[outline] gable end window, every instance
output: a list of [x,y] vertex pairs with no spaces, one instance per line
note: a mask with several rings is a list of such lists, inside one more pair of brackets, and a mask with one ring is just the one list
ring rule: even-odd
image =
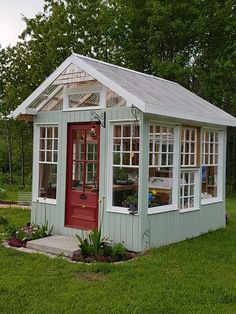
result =
[[39,182],[38,197],[46,198],[51,199],[56,199],[57,183],[57,173],[58,151],[58,127],[52,126],[44,126],[39,128],[39,161],[38,159],[39,167]]

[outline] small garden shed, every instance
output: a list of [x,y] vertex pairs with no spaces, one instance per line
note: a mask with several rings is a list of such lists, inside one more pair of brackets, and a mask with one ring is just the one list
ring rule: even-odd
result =
[[73,236],[87,230],[98,227],[102,222],[102,234],[116,242],[123,242],[128,249],[138,251],[183,240],[225,226],[225,198],[226,126],[236,126],[236,119],[225,112],[197,96],[176,83],[156,77],[140,73],[73,53],[13,112],[14,118],[34,121],[34,151],[32,195],[32,221],[43,224],[46,216],[55,234]]

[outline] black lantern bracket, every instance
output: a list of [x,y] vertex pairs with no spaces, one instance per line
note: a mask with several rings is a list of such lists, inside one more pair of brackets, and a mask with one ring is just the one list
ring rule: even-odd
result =
[[131,108],[131,112],[134,117],[136,121],[138,121],[138,117],[140,114],[141,110],[134,105],[132,104]]
[[101,115],[97,114],[94,110],[92,111],[91,112],[92,119],[91,121],[95,120],[94,119],[98,120],[103,128],[107,127],[106,126],[106,113],[105,111],[100,114]]

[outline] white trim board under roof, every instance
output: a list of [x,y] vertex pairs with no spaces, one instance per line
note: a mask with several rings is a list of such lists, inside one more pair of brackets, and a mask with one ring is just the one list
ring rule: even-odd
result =
[[20,115],[25,113],[27,108],[38,98],[42,96],[64,70],[72,63],[101,83],[112,90],[145,113],[155,114],[168,117],[172,117],[180,119],[220,125],[236,126],[236,119],[232,116],[208,102],[176,83],[150,75],[145,74],[117,66],[74,53],[64,61],[14,112],[12,117],[16,118]]

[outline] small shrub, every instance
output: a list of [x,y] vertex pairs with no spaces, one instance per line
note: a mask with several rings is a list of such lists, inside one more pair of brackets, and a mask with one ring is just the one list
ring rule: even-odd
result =
[[112,251],[111,255],[115,258],[120,261],[120,260],[124,259],[124,258],[126,255],[126,250],[125,246],[121,243],[117,243],[112,247]]

